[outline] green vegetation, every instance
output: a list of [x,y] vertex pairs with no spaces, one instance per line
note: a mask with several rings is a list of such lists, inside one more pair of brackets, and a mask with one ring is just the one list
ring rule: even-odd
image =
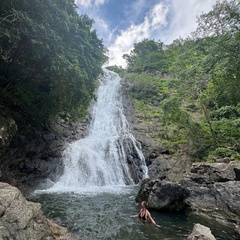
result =
[[223,0],[217,2],[212,11],[206,14],[202,14],[198,19],[198,27],[189,39],[176,39],[172,44],[165,46],[159,41],[148,40],[135,44],[131,53],[123,56],[128,63],[126,80],[128,83],[130,95],[133,99],[139,116],[143,118],[153,130],[154,137],[168,146],[171,151],[177,154],[181,148],[187,149],[193,160],[209,161],[213,162],[220,158],[228,158],[232,160],[240,160],[240,54],[240,31],[239,27],[240,17],[240,3],[236,0],[227,1]]
[[161,42],[156,42],[153,40],[143,40],[145,41],[135,44],[134,43],[134,48],[131,52],[130,54],[124,54],[123,57],[127,60],[128,64],[128,71],[137,72],[150,71],[154,71],[161,70],[163,73],[167,68],[167,64],[165,56],[165,53],[163,49],[163,43]]
[[43,121],[61,111],[69,112],[73,116],[83,116],[93,95],[94,90],[96,86],[96,80],[101,71],[102,64],[106,61],[105,50],[101,40],[98,39],[96,32],[91,30],[93,21],[86,16],[79,16],[73,0],[51,0],[41,1],[37,0],[33,1],[29,0],[14,0],[10,1],[1,1],[0,6],[0,90],[1,105],[6,107],[11,110],[20,113],[22,118],[29,122]]

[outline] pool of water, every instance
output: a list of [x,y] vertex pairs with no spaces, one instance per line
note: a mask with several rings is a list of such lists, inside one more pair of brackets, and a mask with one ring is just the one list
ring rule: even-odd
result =
[[42,204],[42,208],[46,216],[62,226],[67,227],[69,231],[86,239],[118,239],[145,240],[143,239],[160,240],[186,240],[188,236],[191,232],[195,223],[199,223],[209,227],[217,240],[230,240],[234,239],[232,230],[220,224],[186,213],[162,213],[151,211],[152,216],[161,227],[157,228],[153,224],[141,222],[138,218],[132,218],[129,216],[136,214],[139,210],[139,205],[135,203],[135,199],[138,189],[137,187],[117,187],[110,190],[88,191],[83,192],[75,190],[71,192],[50,192],[42,191],[35,194],[34,199]]

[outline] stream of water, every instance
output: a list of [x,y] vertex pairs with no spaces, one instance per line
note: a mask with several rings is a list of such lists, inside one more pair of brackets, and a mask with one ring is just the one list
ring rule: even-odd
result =
[[[152,212],[152,215],[156,222],[162,226],[158,228],[151,224],[144,224],[138,219],[129,217],[139,212],[139,207],[135,202],[135,197],[139,188],[136,184],[141,182],[147,175],[147,169],[140,145],[131,133],[129,129],[128,123],[123,113],[123,108],[120,90],[120,77],[116,74],[106,70],[104,76],[99,80],[100,84],[97,95],[97,100],[93,107],[91,122],[88,129],[88,133],[86,137],[70,144],[63,153],[64,168],[64,172],[57,182],[47,190],[36,192],[34,199],[42,204],[43,210],[47,217],[62,225],[68,227],[69,231],[86,239],[128,239],[137,240],[152,239],[178,240],[185,239],[191,233],[194,223],[201,223],[210,227],[214,235],[221,240],[230,240],[233,235],[232,231],[211,221],[209,223],[204,219],[197,218],[186,213],[172,214]],[[129,154],[134,161],[129,162]],[[129,168],[129,164],[134,167]]]

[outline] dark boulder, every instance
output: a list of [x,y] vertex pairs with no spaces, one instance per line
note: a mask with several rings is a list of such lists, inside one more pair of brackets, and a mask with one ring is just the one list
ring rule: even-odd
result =
[[217,182],[209,186],[198,186],[194,185],[194,186],[188,188],[190,192],[190,196],[184,202],[194,211],[198,214],[204,215],[204,216],[209,218],[213,218],[224,223],[231,222],[239,222],[240,220],[239,211],[240,213],[240,182],[232,181],[227,182]]
[[170,182],[166,181],[156,180],[157,179],[153,180],[145,180],[142,185],[140,190],[136,198],[137,201],[140,202],[144,200],[148,202],[150,208],[158,210],[176,211],[180,211],[184,209],[185,205],[184,201],[189,195],[189,191],[181,186],[180,184]]
[[202,177],[204,182],[207,184],[211,184],[215,182],[223,182],[239,180],[238,178],[238,174],[240,171],[240,165],[236,162],[232,162],[228,163],[211,163],[213,164],[205,163],[193,163],[191,170],[192,175],[190,176],[194,177],[195,176]]

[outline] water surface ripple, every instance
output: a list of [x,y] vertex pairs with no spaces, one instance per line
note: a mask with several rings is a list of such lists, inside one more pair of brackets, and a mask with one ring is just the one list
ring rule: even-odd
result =
[[89,240],[102,239],[110,240],[114,239],[149,240],[186,240],[188,235],[190,234],[195,223],[200,223],[210,228],[217,240],[234,240],[234,234],[232,230],[217,223],[185,213],[174,214],[166,213],[162,213],[151,211],[153,217],[157,223],[161,225],[161,228],[157,228],[153,225],[149,223],[143,223],[138,219],[129,217],[139,211],[139,207],[134,200],[139,187],[124,187],[116,187],[109,192],[105,191],[79,193],[73,192],[58,193],[40,192],[35,195],[35,200],[41,202],[43,210],[47,217],[68,228],[70,232]]

